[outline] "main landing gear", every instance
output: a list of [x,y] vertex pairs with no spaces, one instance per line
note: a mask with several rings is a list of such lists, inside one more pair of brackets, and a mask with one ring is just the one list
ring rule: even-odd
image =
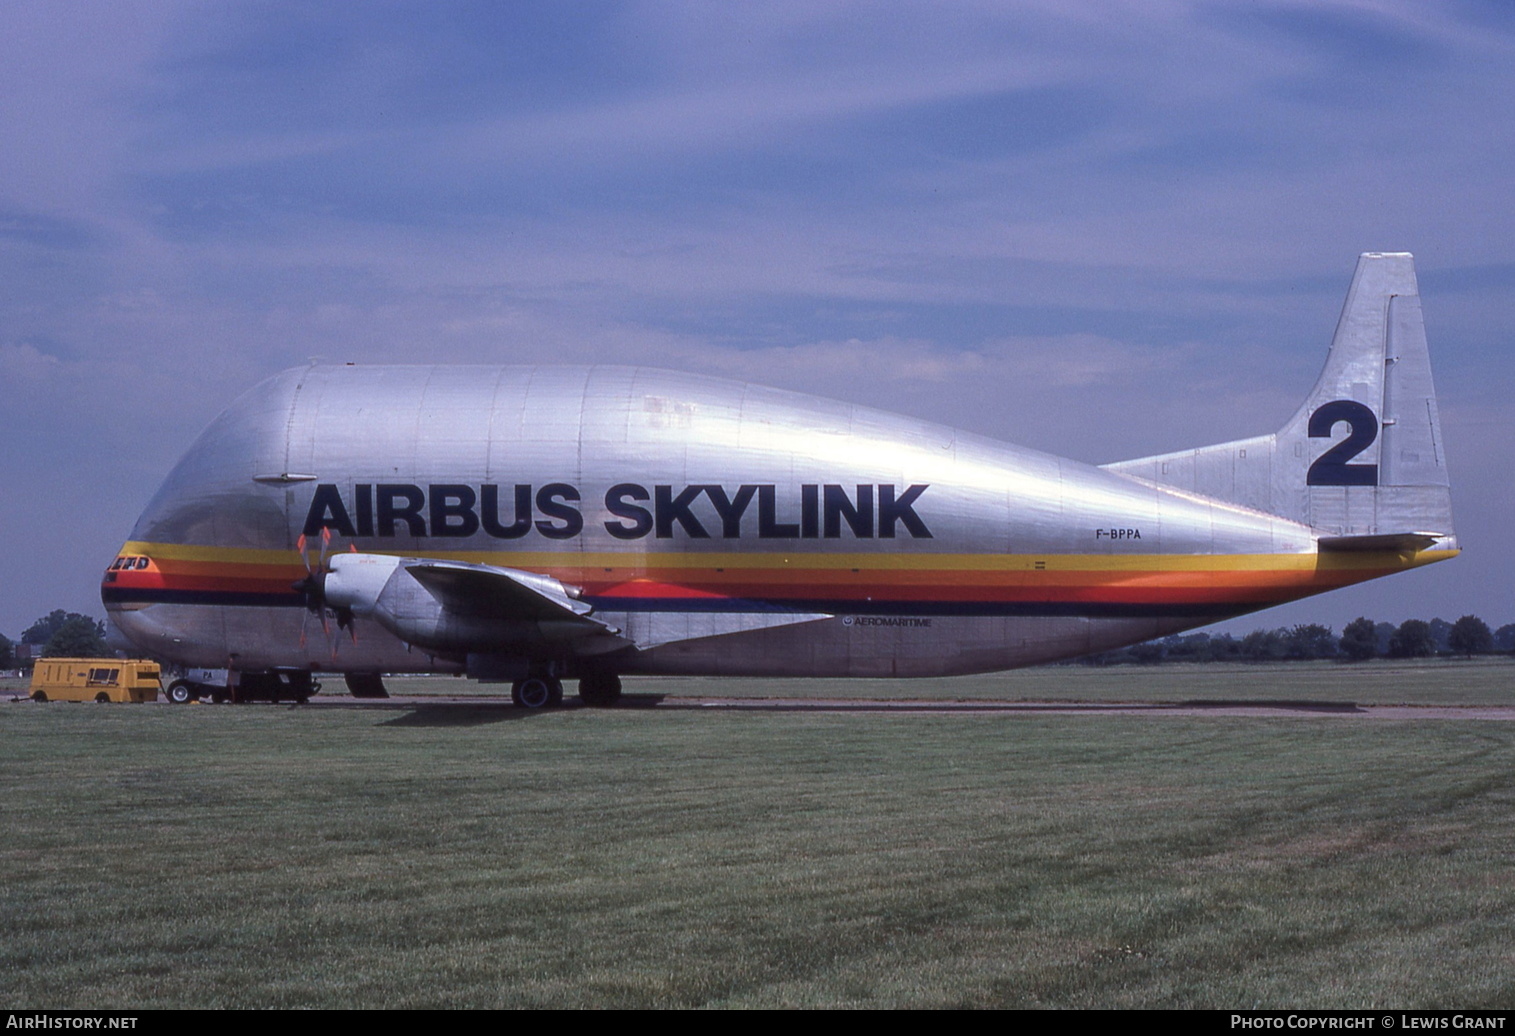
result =
[[619,677],[613,673],[591,673],[583,674],[579,682],[579,696],[584,705],[591,707],[606,707],[614,705],[619,701],[622,693],[622,686]]
[[[560,706],[563,700],[563,688],[561,680],[550,676],[533,676],[515,682],[512,686],[512,700],[517,707],[536,709]],[[621,699],[622,687],[619,677],[612,673],[586,673],[579,680],[578,693],[582,704],[591,707],[608,707],[616,704]]]
[[516,706],[531,709],[538,709],[561,704],[563,696],[562,682],[553,677],[529,677],[515,682],[512,687],[512,700]]

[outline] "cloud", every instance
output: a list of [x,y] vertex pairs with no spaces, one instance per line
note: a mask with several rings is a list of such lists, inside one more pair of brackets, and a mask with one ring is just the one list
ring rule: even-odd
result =
[[63,364],[56,356],[48,355],[29,343],[14,344],[0,343],[0,385],[7,387],[6,395],[22,390],[27,384],[46,380],[58,371]]

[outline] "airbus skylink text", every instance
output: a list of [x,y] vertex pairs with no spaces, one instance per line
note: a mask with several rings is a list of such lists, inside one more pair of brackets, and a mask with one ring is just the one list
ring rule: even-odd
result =
[[[621,482],[604,491],[603,507],[612,517],[602,522],[607,534],[619,540],[674,538],[676,526],[688,538],[831,539],[844,537],[894,539],[901,527],[912,538],[932,539],[932,533],[914,507],[930,485],[917,484],[900,491],[893,484],[805,484],[789,488],[783,500],[776,484],[742,484],[733,489],[717,484],[674,485]],[[355,483],[346,495],[338,484],[319,483],[311,500],[303,530],[308,537],[327,529],[347,537],[471,537],[482,531],[493,539],[517,539],[534,533],[549,539],[570,539],[584,531],[580,489],[562,481],[542,485],[450,484]]]
[[1307,1029],[1503,1029],[1506,1018],[1502,1016],[1469,1015],[1452,1013],[1428,1015],[1389,1014],[1352,1016],[1282,1015],[1254,1015],[1232,1014],[1230,1027],[1246,1029],[1266,1028]]

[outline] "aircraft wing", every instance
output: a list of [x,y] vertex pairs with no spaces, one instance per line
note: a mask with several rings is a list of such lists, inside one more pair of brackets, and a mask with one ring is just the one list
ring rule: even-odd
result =
[[833,618],[830,614],[797,611],[769,603],[731,597],[687,586],[638,578],[599,590],[596,614],[620,627],[623,635],[643,650],[672,643],[810,622]]
[[497,618],[537,621],[586,619],[593,607],[577,599],[578,592],[555,579],[526,571],[463,562],[427,559],[405,559],[400,566],[421,584],[447,609],[458,614],[484,618]]
[[576,654],[604,654],[632,647],[645,650],[665,644],[832,618],[829,614],[797,612],[749,601],[641,582],[635,588],[619,587],[601,610],[581,598],[581,591],[550,576],[523,570],[433,558],[410,558],[352,553],[333,557],[325,594],[331,605],[377,621],[406,642],[469,651],[487,651],[516,636],[569,644]]
[[833,618],[830,614],[758,609],[753,602],[731,602],[733,607],[741,608],[750,606],[751,610],[739,610],[715,612],[655,612],[603,613],[607,619],[612,618],[623,627],[623,635],[642,650],[677,642],[823,620]]

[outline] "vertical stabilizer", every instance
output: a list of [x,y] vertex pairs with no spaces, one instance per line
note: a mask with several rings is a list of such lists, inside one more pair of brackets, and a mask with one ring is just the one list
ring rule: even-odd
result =
[[1106,465],[1106,469],[1252,507],[1312,526],[1324,538],[1380,537],[1419,533],[1432,536],[1439,549],[1455,549],[1446,464],[1413,259],[1409,253],[1364,253],[1359,259],[1324,369],[1302,406],[1280,431],[1273,435]]

